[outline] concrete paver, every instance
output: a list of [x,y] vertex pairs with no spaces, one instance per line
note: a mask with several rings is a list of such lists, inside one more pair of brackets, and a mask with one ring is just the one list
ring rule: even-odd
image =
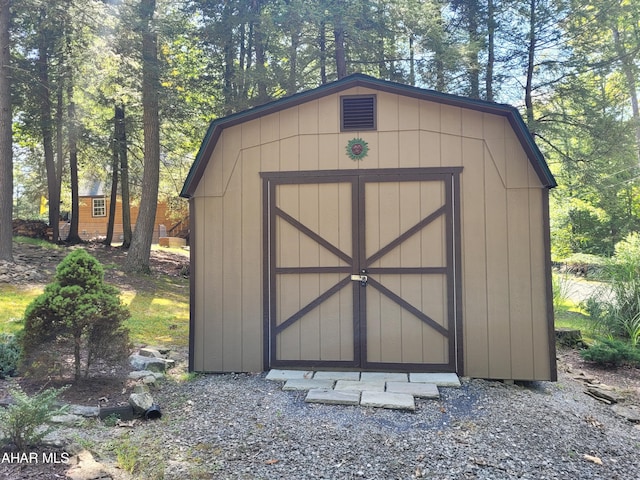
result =
[[285,390],[300,390],[323,389],[329,389],[333,388],[334,384],[334,380],[323,380],[300,378],[287,380],[282,389]]
[[378,392],[362,391],[360,406],[365,406],[382,408],[397,409],[415,410],[415,403],[413,395],[398,393]]
[[360,401],[360,392],[343,390],[320,389],[309,390],[304,402],[313,403],[333,404],[346,405],[359,405]]
[[384,392],[385,388],[385,381],[356,381],[340,380],[336,382],[334,389],[337,390],[366,391],[371,391]]
[[438,388],[435,384],[423,383],[395,382],[386,382],[386,392],[393,393],[402,393],[411,395],[418,398],[439,399],[439,392]]
[[399,382],[403,381],[408,382],[407,373],[387,372],[362,372],[360,377],[361,381],[395,381]]
[[295,370],[287,370],[273,369],[267,374],[266,378],[267,380],[280,381],[285,381],[291,379],[309,379],[313,378],[313,371]]
[[360,372],[356,371],[319,371],[315,373],[313,378],[316,379],[341,380],[345,380],[356,381],[360,380]]
[[423,383],[432,383],[438,386],[447,387],[460,387],[460,382],[458,376],[454,373],[409,373],[410,382]]

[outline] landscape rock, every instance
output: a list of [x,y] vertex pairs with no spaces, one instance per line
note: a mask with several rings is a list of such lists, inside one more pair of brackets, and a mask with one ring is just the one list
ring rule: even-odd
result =
[[611,407],[614,412],[621,417],[625,418],[629,421],[635,423],[640,423],[640,407],[635,405],[615,405]]
[[142,415],[153,405],[153,398],[150,393],[144,392],[146,393],[132,393],[129,398],[129,403],[135,412]]
[[50,418],[51,423],[59,424],[69,426],[76,426],[81,425],[84,420],[82,416],[74,414],[64,414],[62,415],[57,415]]
[[144,347],[139,350],[139,355],[146,357],[161,358],[163,357],[161,353],[156,349],[148,347]]
[[78,405],[70,405],[69,409],[69,413],[71,414],[89,418],[94,417],[98,417],[99,415],[100,408],[98,407]]
[[133,368],[137,370],[148,370],[148,371],[164,373],[168,369],[169,369],[176,365],[174,360],[145,356],[136,354],[132,354],[129,358],[130,363]]
[[73,466],[66,472],[66,478],[70,480],[109,480],[113,477],[109,474],[108,474],[104,466],[95,460],[90,452],[86,450],[84,450],[72,458]]

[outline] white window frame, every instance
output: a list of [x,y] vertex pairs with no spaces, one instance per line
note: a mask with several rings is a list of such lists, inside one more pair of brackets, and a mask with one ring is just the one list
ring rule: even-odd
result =
[[106,198],[92,198],[92,217],[106,217]]

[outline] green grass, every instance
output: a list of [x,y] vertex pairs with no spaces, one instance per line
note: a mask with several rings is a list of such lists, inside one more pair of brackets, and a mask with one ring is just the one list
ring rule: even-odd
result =
[[588,314],[571,301],[566,300],[557,305],[556,305],[554,310],[555,316],[554,320],[555,328],[566,328],[576,330],[580,330],[583,338],[588,341],[593,340],[593,322]]
[[155,286],[152,291],[137,292],[127,291],[123,292],[122,300],[129,308],[132,317],[125,323],[130,330],[131,340],[135,343],[143,343],[161,345],[187,346],[188,342],[189,310],[189,286],[188,279],[163,277],[154,280]]
[[[152,279],[151,287],[147,287],[145,291],[123,291],[121,297],[123,301],[130,309],[131,317],[126,324],[130,331],[132,342],[137,343],[184,346],[188,345],[189,299],[189,283],[187,279],[179,278],[160,277]],[[25,289],[7,285],[0,285],[0,333],[15,333],[23,329],[22,319],[26,308],[30,302],[43,292],[42,288]]]
[[23,326],[22,322],[24,311],[30,302],[43,292],[43,288],[23,288],[2,284],[0,287],[0,304],[2,307],[0,310],[0,333],[16,333],[22,330]]
[[20,236],[14,236],[13,238],[15,243],[18,243],[32,245],[48,249],[61,249],[62,247],[54,243],[45,240],[28,237]]

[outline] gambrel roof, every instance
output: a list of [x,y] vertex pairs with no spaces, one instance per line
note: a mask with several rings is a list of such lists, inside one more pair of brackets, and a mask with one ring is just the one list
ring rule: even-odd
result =
[[330,83],[247,110],[214,120],[210,125],[179,196],[187,198],[191,197],[195,191],[222,131],[226,128],[323,97],[356,87],[363,87],[389,93],[501,116],[506,118],[513,129],[543,186],[549,188],[558,186],[542,154],[517,109],[513,106],[453,95],[378,79],[362,74],[353,74],[335,82]]

